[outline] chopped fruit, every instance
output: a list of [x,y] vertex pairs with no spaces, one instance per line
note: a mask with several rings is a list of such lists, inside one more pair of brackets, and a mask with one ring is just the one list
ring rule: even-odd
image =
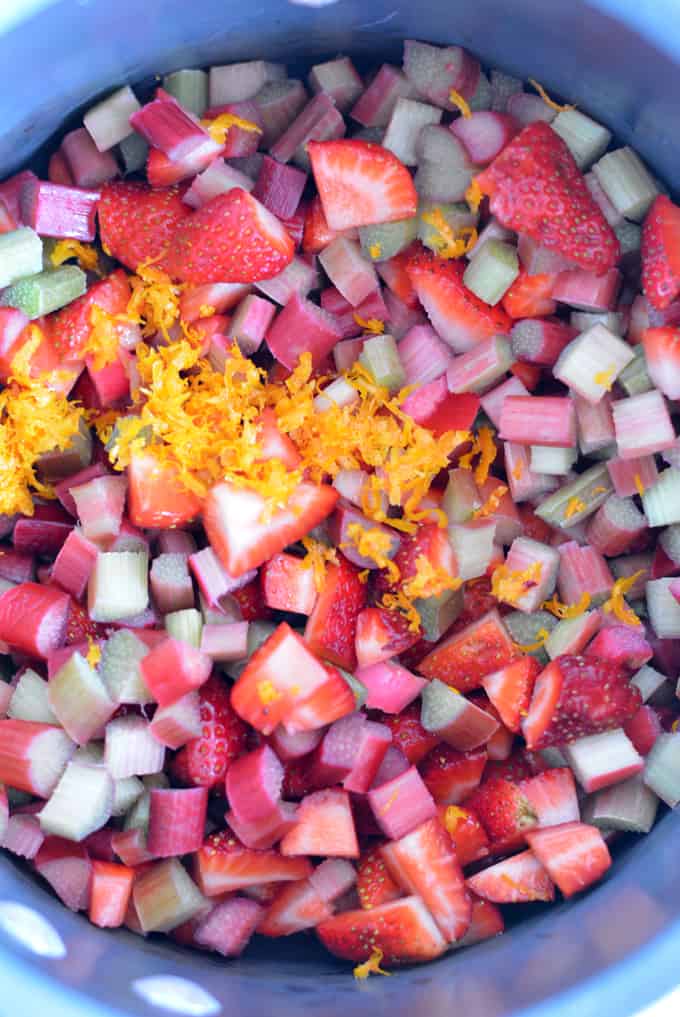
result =
[[472,907],[472,914],[469,929],[465,936],[456,946],[469,946],[501,934],[505,927],[503,917],[500,909],[490,902],[470,892]]
[[441,955],[447,948],[447,943],[420,897],[413,896],[384,904],[370,910],[346,911],[320,923],[317,927],[317,933],[323,943],[330,952],[344,959],[360,963],[369,960],[375,949],[382,950],[383,963],[389,965],[410,963],[433,959]]
[[462,692],[467,692],[480,686],[483,678],[503,668],[517,657],[518,653],[497,612],[494,610],[442,642],[418,664],[418,671],[428,678],[437,678]]
[[[643,344],[646,364],[649,376],[660,391],[669,398],[677,400],[680,396],[680,329],[673,326],[647,328],[643,334]],[[642,495],[645,489],[637,473],[635,479],[637,492]]]
[[529,849],[510,858],[503,860],[471,877],[466,882],[469,889],[482,898],[492,902],[504,904],[517,903],[527,903],[535,901],[550,901],[554,899],[554,885],[547,870]]
[[131,457],[127,473],[129,488],[128,496],[130,519],[134,525],[141,527],[171,528],[181,526],[199,515],[202,503],[201,499],[189,491],[182,485],[172,464],[162,464],[153,457],[140,452]]
[[529,749],[540,749],[619,727],[635,713],[641,704],[640,691],[630,682],[630,672],[618,664],[594,658],[564,655],[551,662],[537,678],[527,716],[523,719],[522,730]]
[[296,856],[305,855],[333,857],[359,858],[359,851],[348,792],[337,789],[329,789],[312,793],[304,798],[299,806],[296,825],[282,840],[280,848],[283,856]]
[[211,897],[260,884],[302,880],[312,873],[312,866],[306,858],[284,858],[275,850],[253,850],[246,847],[227,829],[210,835],[196,854],[196,879],[203,893]]
[[543,247],[558,252],[581,267],[602,274],[614,266],[620,254],[618,239],[591,195],[583,176],[565,142],[542,120],[527,126],[476,179],[483,193],[489,195],[491,211],[505,227],[527,234]]
[[258,932],[265,936],[276,937],[284,936],[317,926],[322,922],[330,918],[332,914],[332,906],[326,901],[308,879],[285,885],[275,896],[258,928]]
[[643,226],[641,242],[642,270],[642,288],[647,299],[656,309],[663,310],[677,298],[680,293],[680,207],[676,206],[665,194],[659,194],[655,199],[648,213]]
[[361,856],[358,866],[357,883],[357,890],[361,907],[366,911],[399,898],[403,893],[398,883],[392,878],[378,847],[373,848]]
[[469,809],[453,805],[439,807],[439,817],[453,843],[457,859],[463,867],[488,855],[488,837],[481,823],[475,814]]
[[397,715],[381,714],[380,721],[391,729],[392,733],[393,744],[405,755],[409,763],[417,766],[439,742],[439,738],[437,734],[425,730],[420,721],[420,704],[416,701]]
[[520,786],[537,815],[539,827],[549,827],[579,819],[579,806],[575,783],[571,770],[564,767],[556,767],[544,771],[531,778],[521,781]]
[[465,800],[465,807],[471,809],[478,817],[486,831],[491,843],[491,850],[495,853],[504,853],[524,845],[527,831],[537,826],[538,819],[529,799],[519,787],[508,780],[500,778],[493,778],[487,780]]
[[565,896],[570,896],[586,888],[598,880],[611,865],[611,859],[607,845],[598,829],[580,822],[569,822],[561,825],[536,831],[527,835],[532,852],[545,867],[554,882]]
[[424,758],[419,768],[425,784],[436,802],[447,805],[455,805],[465,800],[480,784],[488,758],[486,748],[478,748],[462,753],[443,741]]
[[190,209],[181,199],[179,188],[152,189],[140,181],[115,181],[104,185],[98,207],[101,242],[104,250],[134,272],[139,265],[161,260],[173,244],[175,232],[180,223],[188,216]]
[[359,578],[360,569],[340,554],[337,563],[329,565],[326,569],[324,582],[309,617],[305,632],[305,640],[314,653],[345,669],[353,671],[358,663],[355,648],[358,619],[366,604],[367,591],[366,586]]
[[275,555],[263,565],[260,574],[265,603],[272,608],[307,615],[312,613],[317,596],[312,568],[306,568],[303,560],[293,555],[283,552]]
[[356,618],[355,652],[359,667],[364,667],[397,656],[416,644],[420,637],[419,631],[412,631],[405,616],[398,611],[375,607],[369,607],[362,610]]
[[416,215],[418,198],[411,176],[407,169],[391,152],[379,145],[364,141],[363,140],[311,141],[307,147],[312,169],[326,219],[332,230],[339,230],[404,219]]
[[535,657],[525,656],[507,665],[502,669],[482,678],[482,685],[489,698],[498,711],[505,726],[516,733],[520,731],[521,720],[528,710],[535,681],[541,669]]
[[56,313],[51,323],[50,335],[53,346],[64,360],[82,358],[93,331],[93,309],[97,307],[113,316],[125,315],[132,293],[126,274],[121,270],[116,270],[107,277],[93,284],[84,295]]
[[173,760],[172,767],[173,776],[182,784],[215,788],[223,785],[228,765],[246,750],[248,729],[231,705],[229,687],[223,679],[213,674],[198,692],[200,707],[202,734],[182,747]]
[[557,303],[551,297],[555,281],[555,276],[550,274],[529,275],[523,268],[503,297],[502,302],[503,308],[511,319],[538,318],[554,314],[557,308]]

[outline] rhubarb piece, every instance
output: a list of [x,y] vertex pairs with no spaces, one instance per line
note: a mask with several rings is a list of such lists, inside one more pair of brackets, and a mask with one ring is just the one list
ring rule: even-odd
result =
[[649,788],[671,808],[675,808],[680,801],[680,738],[677,733],[664,733],[657,740],[646,760],[643,778],[645,785]]
[[599,734],[589,735],[572,742],[562,748],[563,755],[584,790],[590,793],[619,783],[641,772],[645,763],[621,728]]
[[571,399],[552,396],[508,396],[503,403],[500,420],[500,436],[505,440],[515,443],[533,445],[538,444],[557,447],[573,447],[577,443],[574,405]]
[[498,729],[498,723],[486,712],[464,697],[457,690],[436,679],[432,679],[422,692],[422,701],[421,722],[425,730],[435,733],[443,740],[459,751],[468,751],[484,745]]
[[[63,307],[84,294],[86,290],[86,276],[77,266],[67,265],[62,267],[22,278],[6,289],[2,296],[2,305],[21,309],[32,321]],[[0,252],[2,247],[0,236]]]
[[128,481],[122,476],[101,476],[93,479],[82,485],[70,487],[69,492],[75,503],[83,534],[86,539],[97,542],[113,540],[119,533],[123,515]]
[[568,528],[576,525],[594,513],[613,491],[606,464],[602,463],[589,468],[544,500],[540,502],[535,511],[538,516],[550,525]]
[[0,781],[14,788],[45,798],[51,795],[77,747],[62,730],[50,725],[22,720],[2,719],[0,723]]
[[116,705],[110,698],[106,688],[100,676],[80,653],[74,653],[70,658],[50,680],[48,688],[48,698],[50,706],[62,726],[73,740],[82,745],[88,742],[93,735],[106,723],[115,711]]
[[650,621],[655,634],[659,639],[675,639],[680,638],[680,604],[671,591],[673,579],[667,578],[662,578],[646,583],[646,600]]
[[605,154],[592,168],[595,176],[606,195],[618,212],[626,218],[639,222],[644,218],[658,193],[658,188],[653,178],[638,156],[629,146],[624,147]]
[[379,709],[392,714],[400,714],[423,690],[426,684],[425,680],[407,670],[396,663],[388,660],[360,668],[356,673],[356,677],[367,689],[366,708],[371,709]]
[[152,789],[150,795],[150,816],[147,842],[149,852],[157,858],[165,858],[187,854],[199,850],[203,841],[207,804],[208,789],[204,787],[185,789]]
[[35,231],[25,225],[14,230],[0,234],[0,261],[2,265],[0,272],[0,286],[8,286],[27,276],[31,276],[41,271],[43,262],[43,246],[40,238]]
[[40,235],[58,238],[70,237],[83,241],[93,241],[95,236],[95,214],[100,195],[98,191],[81,188],[72,188],[41,181],[29,181],[22,191],[21,201],[22,221]]
[[344,137],[345,129],[345,122],[330,96],[324,93],[320,93],[309,101],[270,148],[271,155],[281,163],[287,163],[292,159],[304,170],[309,170],[309,155],[308,146],[312,141],[323,142]]
[[368,800],[376,822],[385,835],[391,839],[399,839],[436,814],[435,802],[415,767],[410,768],[390,781],[368,791]]
[[[60,182],[69,188],[74,184],[79,188],[95,189],[120,175],[120,170],[117,162],[112,153],[102,151],[98,148],[88,131],[83,127],[70,132],[63,137],[60,151],[65,160],[69,179]],[[22,204],[25,197],[22,193]]]
[[81,598],[85,591],[98,556],[98,547],[89,540],[76,528],[70,532],[56,558],[53,565],[51,575],[53,582],[77,599]]
[[133,889],[133,901],[140,924],[144,934],[151,931],[168,932],[195,917],[207,909],[207,902],[178,860],[174,858],[149,866],[136,880]]
[[648,833],[652,827],[656,817],[659,800],[657,796],[643,781],[642,775],[640,775],[600,791],[586,801],[583,816],[584,821],[602,830],[617,830],[636,833]]
[[113,780],[104,768],[71,761],[67,765],[63,774],[39,816],[43,832],[75,841],[81,841],[90,834],[104,826],[110,817],[113,805]]
[[92,620],[100,622],[116,621],[134,617],[144,611],[148,605],[148,558],[145,552],[100,552],[93,568],[88,585],[88,611]]
[[165,753],[163,745],[153,736],[149,722],[140,716],[128,715],[115,718],[106,725],[105,746],[105,760],[108,771],[118,781],[133,776],[159,773],[163,768]]
[[87,910],[90,898],[92,871],[92,865],[86,848],[60,837],[46,837],[34,860],[36,870],[50,885],[66,907],[74,911]]
[[7,716],[12,719],[59,725],[59,722],[52,710],[49,703],[47,682],[38,674],[28,667],[21,674],[18,681],[13,690],[7,709]]
[[129,630],[123,629],[111,634],[104,644],[99,669],[102,678],[113,701],[118,704],[136,703],[141,704],[152,702],[153,698],[141,675],[139,664],[149,649],[142,639]]
[[142,658],[139,666],[142,678],[157,703],[161,706],[171,705],[186,694],[201,687],[209,678],[211,670],[211,659],[188,644],[171,637],[161,642]]
[[105,152],[112,148],[133,133],[133,128],[129,122],[130,116],[140,109],[140,104],[130,86],[124,86],[113,93],[89,109],[83,118],[84,125],[100,152]]

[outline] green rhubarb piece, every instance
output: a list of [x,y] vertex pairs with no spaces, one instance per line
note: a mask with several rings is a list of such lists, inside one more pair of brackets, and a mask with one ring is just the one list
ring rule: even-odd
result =
[[396,341],[392,335],[385,334],[375,336],[365,340],[359,361],[370,373],[377,384],[386,388],[391,392],[397,391],[405,385],[406,377],[400,358]]
[[670,467],[660,473],[657,482],[644,490],[642,497],[643,510],[650,527],[665,526],[680,523],[680,470]]
[[133,617],[145,611],[148,605],[148,555],[144,552],[99,552],[88,585],[88,611],[92,620],[105,623]]
[[163,89],[176,98],[182,107],[197,116],[202,117],[208,107],[208,76],[205,71],[197,69],[182,69],[163,76]]
[[657,739],[646,759],[644,773],[644,783],[671,808],[675,808],[680,802],[680,733],[663,733]]
[[104,767],[70,761],[50,798],[39,814],[40,825],[44,832],[78,842],[105,825],[111,817],[114,797],[114,782]]
[[561,137],[566,144],[580,169],[585,170],[606,151],[612,136],[608,129],[576,109],[566,109],[559,112],[551,124],[552,129]]
[[40,237],[29,227],[21,227],[17,229],[0,235],[0,288],[10,285],[27,277],[41,272],[43,265],[43,243]]
[[210,906],[179,861],[175,857],[153,865],[136,879],[133,890],[134,904],[143,932],[167,932],[195,917]]
[[114,795],[112,809],[112,815],[117,817],[126,815],[136,802],[144,793],[144,786],[139,778],[135,776],[125,777],[114,780]]
[[622,256],[640,251],[642,230],[640,226],[635,223],[625,220],[613,228],[619,242]]
[[598,463],[581,474],[569,483],[563,486],[538,505],[535,511],[538,516],[550,525],[566,529],[577,524],[595,512],[613,491],[613,486],[605,463]]
[[145,168],[149,152],[149,146],[146,140],[140,135],[135,132],[133,132],[119,143],[119,151],[123,161],[126,175],[143,170]]
[[276,625],[270,622],[262,621],[254,621],[249,624],[247,636],[247,654],[246,658],[238,661],[230,662],[224,664],[223,669],[229,676],[235,679],[239,678],[246,667],[249,659],[255,652],[273,633],[276,629]]
[[[542,640],[546,631],[549,636],[558,624],[558,619],[549,612],[541,610],[531,614],[515,611],[504,616],[503,620],[514,642],[521,647],[530,647]],[[542,664],[547,665],[549,658],[546,650],[542,644],[535,649],[525,650]]]
[[644,784],[641,774],[637,775],[625,781],[604,789],[589,797],[586,801],[582,811],[582,821],[600,828],[636,833],[648,833],[655,821],[659,800],[656,794]]
[[166,630],[171,637],[181,640],[198,649],[200,648],[203,625],[203,619],[201,613],[194,608],[172,612],[166,615],[164,620]]
[[390,259],[410,245],[416,239],[418,228],[418,220],[416,216],[391,222],[360,227],[359,236],[361,247],[365,255],[375,262],[381,262]]
[[462,228],[475,226],[477,222],[477,217],[465,203],[449,203],[426,201],[422,201],[419,205],[417,220],[418,239],[437,255],[442,249],[442,243],[446,238],[442,236],[440,217],[455,237]]
[[130,630],[122,629],[112,634],[104,644],[99,669],[100,674],[113,701],[117,703],[134,704],[144,704],[152,702],[153,698],[141,675],[139,665],[141,661],[149,652],[149,648]]
[[486,241],[479,252],[468,264],[463,277],[464,285],[483,301],[493,307],[498,303],[517,277],[519,273],[519,262],[516,249],[508,243],[493,238]]
[[628,396],[638,395],[650,391],[655,387],[649,375],[643,345],[633,346],[634,358],[621,372],[616,381],[624,390]]
[[[2,297],[2,304],[20,309],[32,320],[64,307],[85,293],[87,286],[85,273],[77,266],[65,265],[51,271],[45,271],[23,278],[7,288]],[[0,248],[0,261],[2,261],[2,252]]]
[[463,591],[461,587],[458,591],[447,590],[438,595],[415,599],[413,603],[419,615],[424,639],[429,642],[435,642],[441,638],[450,626],[458,617],[463,607]]
[[656,182],[635,151],[626,146],[606,154],[594,165],[593,170],[597,179],[605,193],[618,212],[626,218],[638,222],[642,221],[658,193],[659,189]]

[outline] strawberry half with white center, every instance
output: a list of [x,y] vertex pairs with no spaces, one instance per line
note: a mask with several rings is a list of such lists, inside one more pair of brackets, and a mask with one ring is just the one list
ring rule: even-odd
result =
[[652,380],[658,389],[670,399],[680,399],[680,328],[669,326],[665,326],[646,329],[643,335],[643,343],[648,372]]
[[115,181],[104,186],[98,206],[98,213],[101,243],[106,252],[132,270],[136,270],[139,265],[162,257],[170,247],[177,227],[190,213],[189,207],[182,202],[180,189],[175,187],[160,189],[153,189],[140,181]]
[[388,965],[429,960],[441,955],[448,945],[422,900],[418,897],[413,896],[381,905],[370,910],[346,911],[320,923],[316,929],[321,940],[330,952],[345,959],[357,962],[366,962],[377,949],[381,951],[383,963]]
[[583,268],[602,274],[615,266],[620,254],[620,248],[615,233],[591,195],[584,178],[565,142],[542,120],[527,126],[475,180],[481,191],[490,197],[490,209],[504,227],[527,234],[543,247],[556,251]]
[[566,897],[581,891],[599,879],[611,865],[611,859],[607,845],[598,829],[580,822],[571,822],[529,833],[527,838],[533,853],[545,867],[550,876]]
[[221,679],[213,674],[199,691],[202,732],[200,736],[190,741],[179,751],[172,764],[173,776],[184,784],[213,788],[223,784],[228,765],[246,751],[248,728],[231,706],[229,686]]
[[655,199],[644,222],[641,240],[642,272],[642,285],[645,296],[655,308],[662,310],[675,300],[680,293],[680,207],[676,206],[667,196],[662,194]]
[[217,195],[188,217],[175,232],[164,266],[171,276],[184,282],[203,284],[220,282],[237,283],[250,283],[269,279],[279,274],[292,261],[295,251],[294,242],[282,223],[244,189],[234,188],[228,192]]

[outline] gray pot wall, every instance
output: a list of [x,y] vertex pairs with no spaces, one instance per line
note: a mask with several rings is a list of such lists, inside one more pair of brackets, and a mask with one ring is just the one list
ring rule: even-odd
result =
[[[204,989],[214,1002],[192,998],[173,1012],[188,1014],[219,1013],[238,1017],[347,1017],[450,1017],[451,1013],[480,1017],[603,1017],[628,1017],[675,986],[680,952],[680,880],[676,877],[680,818],[668,814],[649,836],[624,849],[608,878],[586,897],[543,910],[505,936],[424,967],[358,983],[309,937],[254,945],[241,960],[228,962],[178,950],[159,941],[145,942],[125,932],[105,933],[69,912],[7,859],[0,859],[0,1015],[42,1014],[51,1017],[107,1017],[168,1013],[142,1000],[132,988],[135,980],[154,975],[177,975]],[[106,0],[28,0],[24,3],[0,0],[0,178],[23,164],[71,112],[122,81],[135,82],[172,69],[260,56],[296,63],[350,51],[366,63],[398,54],[401,37],[465,44],[487,63],[534,78],[603,120],[638,150],[671,186],[680,148],[680,73],[680,3],[667,0],[613,0],[590,4],[574,0],[343,0],[324,6],[294,5],[283,0]],[[56,950],[35,934],[6,902],[17,902],[45,916],[64,946]],[[42,957],[16,941],[18,935],[44,952],[63,956]]]

